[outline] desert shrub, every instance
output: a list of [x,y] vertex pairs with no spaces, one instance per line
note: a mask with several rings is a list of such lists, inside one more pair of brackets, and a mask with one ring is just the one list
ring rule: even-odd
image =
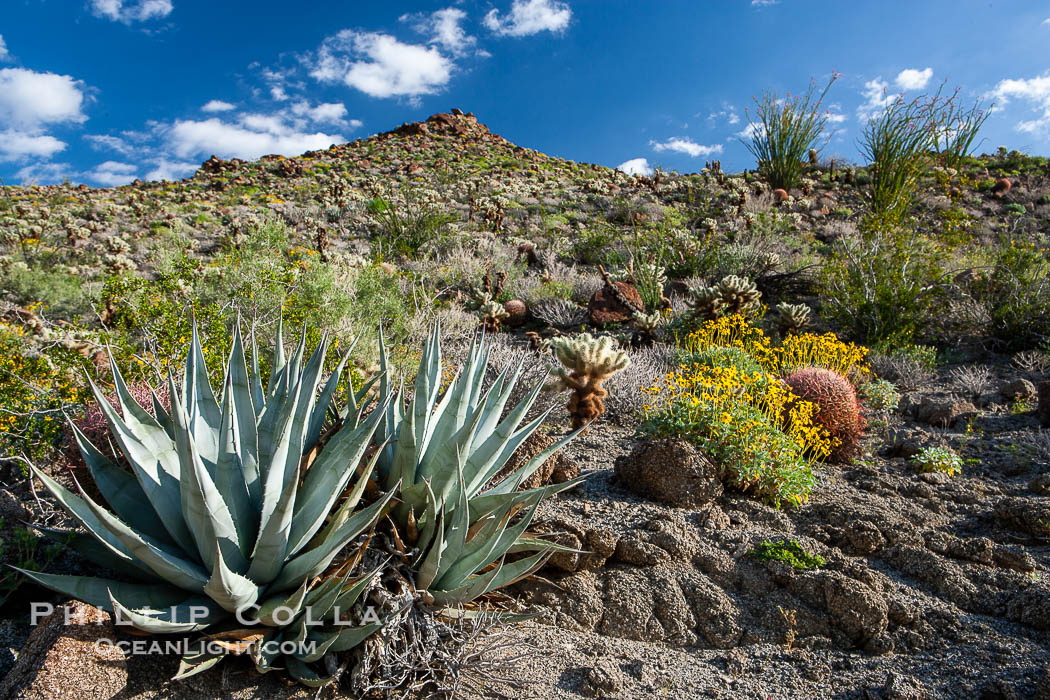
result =
[[[111,433],[105,414],[97,402],[89,402],[78,417],[72,419],[74,425],[86,437],[106,456],[112,458],[117,456],[118,452],[114,448],[116,442]],[[167,387],[161,384],[155,392],[149,384],[140,381],[131,383],[127,388],[134,401],[156,419],[156,412],[154,397],[165,412],[170,411],[170,398]],[[67,430],[65,452],[70,464],[81,467],[86,466],[72,431]],[[113,409],[123,416],[121,407],[114,391],[109,391],[105,396]]]
[[1015,216],[1021,216],[1026,215],[1027,211],[1024,205],[1019,203],[1009,203],[1004,206],[1004,211],[1008,214]]
[[950,448],[942,447],[926,447],[911,458],[912,464],[921,472],[938,472],[953,476],[962,471],[962,458]]
[[822,103],[828,91],[838,76],[834,74],[820,93],[813,81],[805,94],[794,96],[788,94],[785,99],[770,91],[764,92],[761,99],[756,98],[756,120],[750,122],[751,139],[743,143],[757,160],[759,173],[775,188],[789,189],[798,185],[804,167],[803,160],[821,137],[827,122],[828,113]]
[[873,379],[860,385],[858,389],[858,395],[862,400],[866,408],[872,411],[890,413],[898,408],[900,400],[900,395],[893,383],[884,379]]
[[785,376],[784,380],[793,393],[805,401],[817,404],[818,410],[812,419],[829,434],[831,441],[830,460],[837,462],[849,461],[859,453],[861,439],[867,424],[861,412],[855,389],[844,376],[832,370],[815,367],[807,367],[795,371]]
[[870,344],[881,342],[900,344],[910,342],[931,325],[940,311],[940,303],[945,296],[950,252],[942,243],[908,228],[889,228],[874,226],[850,236],[844,236],[838,241],[821,274],[821,284],[824,295],[824,313],[855,337]]
[[902,348],[893,350],[887,353],[876,353],[872,355],[871,365],[878,377],[892,382],[903,391],[914,391],[927,385],[934,380],[935,374],[932,369],[936,363],[936,351],[929,346],[915,345],[907,345]]
[[33,343],[23,327],[0,322],[0,454],[5,458],[15,455],[36,458],[60,446],[64,428],[63,408],[82,402],[86,394],[82,378],[85,360],[78,355],[57,345],[44,352],[40,346]]
[[826,559],[821,555],[808,553],[797,540],[788,540],[774,541],[766,540],[759,543],[748,553],[760,561],[779,561],[801,570],[810,570],[822,567],[826,564]]
[[706,366],[696,364],[682,366],[645,390],[649,398],[639,433],[651,437],[681,437],[696,444],[725,470],[729,484],[778,505],[784,501],[798,506],[807,500],[814,481],[812,461],[828,454],[830,445],[827,434],[812,421],[818,407],[794,396],[775,375],[761,371],[748,373],[731,366]]
[[870,164],[868,169],[871,179],[871,186],[868,195],[869,206],[874,214],[889,223],[899,223],[908,213],[917,195],[922,176],[929,165],[929,153],[935,148],[938,128],[935,115],[931,111],[929,102],[918,99],[908,102],[898,97],[889,104],[884,111],[872,117],[865,126],[859,145],[860,151]]
[[969,295],[986,310],[988,317],[988,334],[1003,346],[1012,349],[1031,348],[1050,335],[1050,260],[1045,249],[1038,247],[1032,242],[1008,239],[991,250],[991,259],[988,271],[975,277],[968,285]]
[[605,399],[607,414],[622,424],[639,420],[643,415],[647,397],[645,390],[674,368],[675,352],[666,345],[656,343],[651,346],[629,351],[630,362],[624,370],[615,374],[606,381],[606,386],[609,396]]
[[761,365],[750,355],[741,348],[733,347],[711,346],[697,352],[681,352],[681,364],[693,364],[706,367],[731,367],[744,374],[751,374],[762,371]]
[[17,305],[41,304],[45,311],[65,319],[73,319],[85,316],[91,312],[92,294],[85,287],[84,277],[51,264],[45,265],[11,265],[0,279],[0,289],[4,290],[4,295]]
[[437,242],[450,234],[450,225],[458,219],[455,215],[439,211],[434,203],[425,198],[409,196],[406,202],[401,206],[381,196],[376,196],[367,203],[365,209],[370,218],[373,230],[376,259],[380,261],[396,256],[412,257],[417,255],[425,244]]

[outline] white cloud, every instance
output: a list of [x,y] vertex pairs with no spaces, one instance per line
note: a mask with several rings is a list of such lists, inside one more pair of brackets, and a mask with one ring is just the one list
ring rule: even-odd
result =
[[901,71],[897,76],[895,80],[895,85],[902,90],[920,90],[926,87],[933,75],[933,69],[929,67],[921,70],[915,69],[906,69]]
[[42,125],[85,121],[86,116],[82,114],[83,95],[78,81],[70,76],[51,73],[40,73],[21,68],[0,68],[0,123],[18,127],[38,128]]
[[[707,116],[707,120],[712,123],[724,120],[730,126],[736,125],[741,121],[734,105],[724,103],[721,110],[710,112]],[[696,116],[700,116],[698,113]]]
[[650,141],[650,145],[658,152],[668,151],[672,151],[686,154],[692,157],[707,156],[721,153],[724,148],[720,143],[712,146],[698,144],[687,138],[674,137],[664,142]]
[[1050,26],[1050,18],[1046,18],[1041,24],[1043,25]]
[[267,154],[299,155],[306,151],[323,149],[346,141],[345,137],[320,132],[306,133],[295,129],[278,116],[250,114],[243,116],[236,124],[215,118],[201,121],[193,120],[178,120],[168,127],[163,128],[167,135],[167,142],[173,153],[180,159],[202,156],[216,155],[225,158],[235,157],[253,160]]
[[450,80],[453,64],[435,48],[403,43],[388,34],[343,30],[322,42],[310,74],[319,81],[329,83],[341,82],[374,97],[414,97],[438,92]]
[[100,135],[93,134],[82,137],[91,144],[92,148],[99,151],[108,150],[116,152],[126,156],[134,154],[136,149],[128,143],[122,138],[110,135]]
[[826,116],[827,122],[833,124],[843,123],[847,120],[847,116],[841,113],[835,112],[828,112]]
[[751,122],[744,129],[736,133],[736,137],[743,140],[748,141],[752,139],[757,135],[765,134],[765,129],[764,125],[758,122]]
[[173,10],[172,0],[139,0],[127,3],[122,0],[91,0],[92,11],[97,16],[114,21],[119,21],[129,24],[136,21],[145,21],[167,17]]
[[11,59],[11,57],[4,40],[2,35],[0,35],[0,61],[7,61]]
[[46,162],[31,164],[23,167],[16,172],[15,176],[23,185],[30,184],[44,184],[58,182],[76,177],[76,172],[69,163],[54,163]]
[[543,31],[558,32],[564,31],[568,27],[572,14],[568,4],[554,0],[513,0],[509,13],[504,16],[496,9],[490,10],[483,19],[483,24],[490,30],[499,35],[520,37],[536,34]]
[[1050,138],[1050,72],[1043,75],[1028,79],[1005,79],[999,82],[990,94],[993,98],[997,100],[996,111],[1000,110],[1013,99],[1019,99],[1028,102],[1039,114],[1033,119],[1021,120],[1015,124],[1015,129],[1022,132]]
[[12,130],[0,131],[0,161],[18,161],[33,157],[46,159],[65,149],[67,144],[56,138],[46,134]]
[[83,174],[86,179],[92,180],[104,186],[117,186],[127,184],[137,179],[138,166],[116,161],[107,161],[100,164],[90,171]]
[[235,105],[231,103],[219,100],[212,100],[202,106],[201,110],[205,112],[212,113],[230,111],[235,109]]
[[768,6],[778,4],[780,0],[751,0],[751,6]]
[[439,45],[454,56],[462,56],[468,54],[476,45],[477,41],[476,37],[467,34],[461,25],[467,14],[461,9],[450,7],[428,14],[407,14],[400,17],[400,21],[411,22],[416,31],[431,37],[429,43]]
[[866,101],[857,107],[857,113],[859,120],[865,122],[881,114],[884,109],[901,96],[888,92],[889,84],[880,77],[866,82],[862,94]]
[[640,175],[649,176],[653,174],[653,169],[646,158],[642,157],[625,161],[615,168],[629,175]]
[[358,120],[345,120],[348,113],[344,103],[322,103],[312,107],[308,102],[300,101],[291,105],[291,114],[305,118],[312,122],[333,124],[353,128],[361,127],[362,122]]
[[155,168],[146,174],[145,179],[150,180],[168,180],[175,181],[191,175],[199,168],[196,163],[171,160],[162,158],[157,160],[153,164]]

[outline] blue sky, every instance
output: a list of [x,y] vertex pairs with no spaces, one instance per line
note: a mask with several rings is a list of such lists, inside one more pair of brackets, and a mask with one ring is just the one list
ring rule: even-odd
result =
[[983,133],[985,152],[1002,145],[1037,154],[1050,153],[1050,2],[749,0],[457,0],[440,2],[169,0],[1,0],[0,5],[0,175],[8,184],[71,181],[99,185],[188,176],[207,156],[254,158],[267,153],[295,154],[368,135],[454,107],[473,112],[494,131],[521,145],[569,159],[637,170],[659,166],[689,173],[716,157],[731,171],[755,165],[738,138],[748,124],[746,109],[763,89],[800,92],[814,79],[822,84],[834,70],[842,74],[828,95],[834,132],[824,152],[857,159],[856,141],[866,116],[895,94],[911,96],[934,90],[943,81],[967,98],[997,103]]

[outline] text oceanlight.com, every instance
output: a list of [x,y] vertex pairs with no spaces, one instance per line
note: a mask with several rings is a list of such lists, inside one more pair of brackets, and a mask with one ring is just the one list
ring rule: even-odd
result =
[[[94,642],[95,651],[101,652],[108,648],[116,648],[126,655],[159,655],[170,654],[186,656],[192,654],[225,655],[229,650],[228,645],[212,640],[193,640],[185,639],[163,640],[151,639],[119,640],[100,638]],[[318,645],[317,641],[305,641],[301,642],[272,640],[268,641],[260,641],[250,643],[250,648],[264,655],[276,655],[280,654],[301,656],[316,653]]]

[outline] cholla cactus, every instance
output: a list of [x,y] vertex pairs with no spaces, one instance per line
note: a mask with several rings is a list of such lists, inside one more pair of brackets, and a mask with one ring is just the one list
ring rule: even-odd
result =
[[759,310],[761,294],[753,283],[746,278],[730,275],[721,280],[716,286],[690,289],[691,298],[686,302],[694,312],[707,319],[713,319],[720,316],[737,314],[745,316],[752,316]]
[[662,314],[658,310],[648,315],[637,311],[633,313],[632,322],[636,330],[631,340],[632,347],[650,346],[656,340],[660,327],[664,325],[665,320]]
[[795,334],[807,327],[810,321],[811,308],[804,304],[792,304],[783,302],[776,307],[778,315],[776,322],[779,329],[784,335]]
[[555,381],[551,388],[558,390],[573,390],[567,407],[572,419],[572,429],[578,429],[588,425],[604,412],[604,398],[609,394],[602,385],[605,380],[628,366],[631,360],[626,352],[614,349],[612,338],[605,336],[596,338],[587,333],[574,337],[561,337],[548,341],[548,346],[562,366],[554,369]]
[[501,303],[491,299],[485,299],[479,308],[478,312],[485,330],[489,332],[497,332],[500,328],[501,322],[509,318],[509,314]]

